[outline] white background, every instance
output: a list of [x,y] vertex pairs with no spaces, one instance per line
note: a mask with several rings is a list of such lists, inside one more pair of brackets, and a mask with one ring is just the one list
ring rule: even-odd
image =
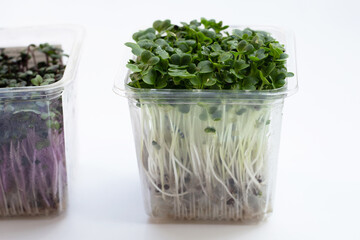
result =
[[[246,239],[360,239],[360,156],[360,113],[360,6],[357,0],[327,1],[303,0],[299,1],[242,1],[212,0],[204,1],[187,0],[169,1],[78,1],[72,0],[50,1],[35,1],[0,0],[0,27],[5,27],[60,23],[82,24],[87,31],[78,77],[79,158],[67,213],[57,218],[45,219],[12,219],[0,220],[0,240],[29,239],[64,239],[68,240],[77,239]],[[112,92],[112,84],[120,65],[125,63],[123,43],[129,40],[133,31],[150,26],[154,20],[170,18],[175,22],[197,19],[202,17],[219,19],[230,25],[277,25],[292,29],[296,33],[298,70],[300,92],[286,100],[284,110],[276,195],[275,212],[267,222],[257,225],[173,223],[165,224],[154,224],[144,213],[129,114],[126,101]]]

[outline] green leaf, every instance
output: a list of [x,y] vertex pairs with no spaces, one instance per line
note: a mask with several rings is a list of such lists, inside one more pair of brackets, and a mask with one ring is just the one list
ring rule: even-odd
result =
[[168,81],[166,77],[162,77],[162,78],[157,81],[156,80],[155,86],[157,89],[161,89],[166,87],[167,85],[167,81]]
[[273,62],[269,64],[270,65],[266,67],[263,73],[264,77],[265,77],[269,76],[276,67],[276,64]]
[[247,28],[246,27],[243,31],[243,33],[242,38],[245,39],[246,39],[252,36],[253,35],[253,31],[251,29]]
[[266,79],[267,78],[263,76],[262,71],[259,71],[259,76],[260,78],[263,82],[263,84],[270,84],[270,82]]
[[140,46],[135,43],[128,42],[124,44],[132,49],[132,53],[137,56],[140,56],[144,49],[140,48]]
[[173,64],[169,64],[169,69],[167,70],[174,69],[187,69],[188,66],[185,65],[183,66]]
[[232,34],[240,38],[243,38],[243,33],[244,35],[243,31],[242,31],[239,29],[233,29]]
[[168,42],[161,38],[155,40],[155,44],[159,45],[161,48],[166,49],[164,48],[169,46],[169,43]]
[[278,74],[274,80],[274,85],[277,89],[278,88],[282,87],[285,83],[286,74],[282,72],[279,74]]
[[211,75],[207,77],[203,80],[203,84],[206,86],[211,86],[215,85],[217,80],[214,76]]
[[221,69],[229,67],[230,66],[222,63],[212,63],[214,67],[218,70],[222,70]]
[[255,49],[253,45],[249,44],[244,48],[245,53],[249,54],[253,52],[254,52]]
[[151,65],[149,66],[156,65],[158,62],[159,64],[160,58],[159,57],[155,56],[151,57],[147,62],[147,64]]
[[284,50],[282,46],[280,44],[276,43],[270,43],[269,45],[270,49],[270,53],[268,53],[276,59],[280,58],[280,57]]
[[141,72],[142,71],[137,65],[133,64],[127,64],[126,67],[128,68],[133,72]]
[[267,57],[268,55],[266,54],[264,49],[258,49],[260,50],[256,50],[253,54],[249,55],[249,59],[251,59],[253,61],[259,61]]
[[152,69],[156,70],[158,72],[162,75],[165,76],[163,75],[167,75],[167,71],[164,71],[162,67],[158,64],[152,67]]
[[198,42],[201,43],[205,43],[206,45],[206,43],[210,44],[214,41],[212,39],[206,36],[201,32],[197,32],[196,34]]
[[230,69],[230,73],[231,73],[237,77],[239,79],[243,79],[244,77],[244,76],[238,73],[233,69]]
[[48,73],[53,73],[57,71],[58,71],[59,67],[59,65],[55,64],[57,65],[53,65],[46,68],[45,71]]
[[231,76],[231,74],[227,74],[229,73],[225,74],[224,75],[224,81],[228,83],[233,83],[234,81],[234,80]]
[[255,84],[256,85],[258,81],[259,80],[255,77],[249,76],[250,77],[246,77],[243,81],[243,89],[246,90],[256,90]]
[[49,78],[45,79],[40,85],[42,85],[40,86],[47,85],[51,84],[55,82],[55,79],[53,78]]
[[251,65],[247,64],[244,60],[237,60],[235,61],[233,66],[236,71],[240,71],[249,67]]
[[163,50],[159,45],[154,52],[160,56],[160,58],[164,59],[168,59],[169,57],[169,53],[168,55],[167,51]]
[[206,56],[210,55],[210,49],[204,46],[201,47],[202,51],[201,49],[201,54],[205,55]]
[[188,44],[184,41],[178,41],[180,42],[176,42],[176,44],[180,50],[184,53],[186,53],[190,51],[191,50]]
[[216,37],[216,33],[213,31],[206,29],[201,29],[200,31],[207,37],[211,39],[214,39]]
[[219,62],[224,62],[228,60],[233,58],[233,55],[232,54],[228,52],[226,52],[222,53],[219,57]]
[[211,47],[211,49],[215,52],[223,50],[222,49],[219,43],[217,42],[216,42],[212,44]]
[[238,51],[241,52],[246,52],[246,50],[245,49],[248,44],[247,41],[243,40],[241,40],[238,45],[237,48]]
[[148,50],[152,48],[152,47],[156,47],[156,44],[151,40],[148,39],[144,39],[137,42],[137,43],[141,48],[148,49]]
[[150,69],[147,74],[143,76],[143,81],[148,84],[150,85],[154,85],[155,81],[156,81],[157,75],[156,71],[152,69]]
[[226,42],[230,50],[236,50],[238,45],[238,41],[236,40],[231,40]]
[[250,55],[252,56],[248,56],[250,60],[251,60],[255,62],[260,61],[260,59],[254,55]]
[[42,77],[40,75],[36,75],[36,77],[31,79],[31,83],[35,86],[40,86],[43,82],[44,81]]
[[280,56],[280,58],[275,61],[281,62],[285,62],[287,60],[288,56],[286,53],[282,53]]
[[214,71],[213,66],[212,68],[212,63],[210,61],[207,60],[199,62],[197,66],[199,73],[210,73]]
[[189,64],[187,69],[189,73],[195,73],[196,71],[196,65],[193,63],[191,63]]
[[286,75],[286,77],[293,77],[294,75],[295,74],[291,72],[287,72]]
[[183,82],[183,78],[177,77],[173,77],[173,79],[172,79],[174,83],[176,86],[181,84]]
[[51,79],[55,78],[55,74],[51,73],[49,74],[45,74],[43,77],[43,79]]
[[148,63],[149,59],[154,55],[150,52],[151,51],[145,50],[141,53],[141,61],[144,63]]
[[170,59],[172,64],[179,65],[180,65],[180,56],[177,54],[172,54]]
[[210,55],[212,57],[217,57],[222,53],[220,52],[211,52]]
[[160,33],[161,33],[168,29],[171,25],[171,21],[167,19],[167,20],[162,21],[160,20],[155,21],[153,24],[153,28],[159,32]]
[[185,55],[181,56],[180,61],[180,65],[188,65],[190,64],[192,59],[190,54],[183,54]]
[[230,26],[222,26],[222,21],[218,22],[217,22],[213,19],[208,20],[204,18],[201,18],[201,22],[207,29],[211,28],[217,33],[218,33],[223,30],[227,29]]
[[188,46],[192,47],[196,47],[197,43],[195,40],[191,39],[188,39],[184,41],[188,44]]
[[51,128],[58,130],[60,129],[60,123],[56,121],[52,123]]
[[190,82],[195,86],[200,86],[202,82],[202,81],[199,76],[195,76],[195,77],[190,78]]
[[195,74],[191,74],[185,69],[169,69],[169,75],[173,77],[188,78],[192,78],[196,76]]
[[263,41],[257,33],[253,38],[251,42],[254,46],[257,50],[258,49],[264,45]]
[[138,31],[137,33],[133,34],[133,38],[137,43],[140,40],[146,39],[153,40],[156,38],[155,31],[155,29],[153,28],[147,28],[149,29]]

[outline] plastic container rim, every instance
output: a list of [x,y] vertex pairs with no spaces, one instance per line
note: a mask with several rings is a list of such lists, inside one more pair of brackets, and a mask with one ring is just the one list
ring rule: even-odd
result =
[[83,42],[85,31],[84,27],[78,25],[62,24],[60,25],[44,25],[23,27],[5,28],[1,28],[0,32],[13,31],[28,31],[33,29],[39,31],[39,30],[44,31],[57,29],[62,30],[70,30],[75,32],[73,42],[71,47],[71,51],[68,53],[69,57],[67,61],[65,70],[64,74],[60,80],[54,83],[48,85],[40,86],[30,86],[18,87],[4,88],[0,88],[0,99],[2,94],[10,93],[35,92],[45,92],[43,91],[55,92],[62,89],[66,86],[71,83],[74,78],[75,71],[79,63],[79,59],[81,50],[81,46]]

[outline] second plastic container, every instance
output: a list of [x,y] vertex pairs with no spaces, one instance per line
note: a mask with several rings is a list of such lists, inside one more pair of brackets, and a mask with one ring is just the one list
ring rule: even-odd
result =
[[[163,219],[208,220],[232,220],[246,222],[255,222],[265,219],[273,210],[273,202],[280,135],[283,103],[285,98],[298,90],[296,77],[288,79],[286,85],[280,89],[261,91],[218,90],[139,89],[128,87],[129,75],[124,82],[118,79],[113,90],[119,94],[128,98],[144,199],[147,213],[152,217]],[[290,57],[287,63],[288,70],[296,74],[295,54],[293,38],[288,33],[272,28],[252,27],[269,32],[278,40],[284,44]]]
[[57,214],[63,211],[66,207],[68,179],[68,169],[74,155],[75,139],[74,95],[76,74],[83,34],[83,30],[76,27],[62,26],[51,26],[47,27],[35,27],[0,30],[0,48],[25,47],[32,44],[48,43],[61,46],[65,53],[69,54],[69,59],[64,59],[66,66],[63,78],[56,83],[44,86],[7,88],[0,88],[0,217],[19,216],[36,216]]

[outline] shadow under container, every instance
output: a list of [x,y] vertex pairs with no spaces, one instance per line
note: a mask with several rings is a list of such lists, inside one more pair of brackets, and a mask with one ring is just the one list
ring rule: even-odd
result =
[[[129,76],[127,76],[124,83],[115,83],[114,91],[120,95],[128,98],[142,188],[146,212],[152,218],[163,220],[169,219],[190,220],[210,220],[237,221],[245,223],[265,220],[273,210],[273,204],[283,105],[284,99],[297,91],[297,81],[296,77],[286,79],[287,84],[280,89],[261,91],[215,90],[136,89],[128,86]],[[288,70],[296,74],[295,55],[293,42],[286,42],[275,34],[275,38],[284,43],[290,58],[287,64]]]
[[75,152],[75,111],[74,107],[75,97],[75,80],[83,34],[83,29],[71,26],[48,26],[44,27],[35,27],[8,29],[0,30],[0,48],[25,48],[31,44],[48,43],[52,45],[59,45],[70,57],[63,60],[66,67],[62,79],[50,85],[12,88],[0,88],[0,217],[25,216],[39,216],[59,214],[65,209],[68,189],[68,169]]

